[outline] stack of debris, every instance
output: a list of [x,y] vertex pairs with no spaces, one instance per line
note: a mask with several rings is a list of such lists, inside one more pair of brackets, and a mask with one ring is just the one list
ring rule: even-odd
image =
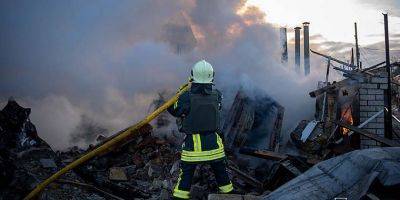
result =
[[[325,84],[312,93],[316,99],[318,120],[309,121],[303,120],[291,134],[291,141],[299,150],[296,155],[279,152],[279,147],[283,145],[280,138],[284,108],[264,93],[258,91],[256,96],[251,96],[241,89],[237,94],[223,126],[224,140],[228,157],[228,173],[238,195],[218,195],[215,178],[209,166],[199,166],[194,176],[191,191],[192,199],[289,199],[306,197],[329,199],[336,197],[358,198],[363,197],[387,197],[381,191],[389,191],[392,195],[398,188],[400,177],[397,170],[400,149],[394,148],[364,150],[342,155],[347,152],[357,148],[350,135],[361,135],[389,146],[400,146],[396,141],[386,139],[362,130],[363,124],[359,115],[361,106],[358,97],[358,85],[353,85],[352,81],[347,80],[336,83]],[[39,199],[119,199],[171,199],[172,191],[179,173],[180,146],[176,136],[168,133],[161,137],[157,134],[169,126],[171,120],[164,115],[156,123],[156,130],[149,124],[142,127],[136,133],[89,161],[69,172],[52,184],[40,195]],[[19,106],[14,100],[10,100],[0,114],[0,199],[21,199],[39,183],[71,162],[115,137],[119,133],[109,137],[98,135],[97,144],[89,145],[88,150],[74,147],[62,152],[54,152],[47,143],[38,136],[35,126],[29,120],[30,109]],[[332,188],[326,186],[326,177],[333,178],[338,185]],[[152,103],[157,107],[163,100],[160,94],[160,99]],[[350,147],[341,150],[341,146]],[[366,124],[372,120],[367,118]],[[355,163],[358,168],[350,165]],[[374,119],[376,115],[369,117]]]
[[[41,194],[40,199],[129,199],[133,197],[137,199],[170,199],[174,185],[179,173],[180,146],[176,146],[175,136],[160,138],[155,136],[152,125],[147,124],[129,138],[116,145],[108,151],[98,156],[68,173],[52,184]],[[65,151],[54,152],[46,142],[39,138],[34,125],[29,121],[29,109],[20,106],[12,99],[0,113],[1,119],[1,145],[0,168],[2,169],[0,187],[1,194],[0,199],[21,199],[31,191],[38,184],[71,162],[113,138],[116,134],[108,138],[102,135],[97,138],[98,144],[91,145],[85,150],[74,146]],[[214,174],[209,166],[199,166],[193,179],[192,194],[192,199],[207,199],[207,194],[218,192]],[[238,186],[238,191],[244,194],[251,193],[263,194],[259,187],[253,187],[255,180],[239,170],[237,165],[231,162],[228,173],[233,180],[233,184]]]
[[[248,149],[254,149],[276,151],[279,149],[281,137],[281,131],[284,109],[281,105],[260,89],[253,92],[246,91],[242,89],[237,92],[233,103],[224,122],[223,131],[225,139],[224,141],[225,147],[229,154],[232,162],[229,168],[238,175],[248,184],[256,189],[251,193],[259,195],[264,193],[265,189],[265,183],[268,179],[269,171],[274,163],[267,160],[255,159],[254,157],[243,154],[243,150]],[[238,185],[235,186],[242,191],[249,191],[249,188]]]
[[[10,99],[4,109],[0,111],[0,195],[0,199],[21,199],[31,191],[39,183],[60,169],[61,163],[58,162],[56,154],[45,141],[40,138],[37,133],[34,125],[29,119],[30,109],[21,107],[15,100]],[[101,197],[91,192],[74,187],[68,184],[64,185],[54,184],[41,194],[41,199],[78,199],[79,196],[82,199],[102,199]],[[78,182],[82,181],[75,173],[71,172],[66,174],[63,178]]]
[[239,90],[236,95],[235,99],[226,119],[223,127],[223,131],[225,136],[225,141],[226,149],[231,151],[236,148],[246,147],[250,147],[276,151],[279,147],[280,137],[284,111],[283,107],[269,96],[262,91],[257,91],[256,95],[250,96],[245,90]]

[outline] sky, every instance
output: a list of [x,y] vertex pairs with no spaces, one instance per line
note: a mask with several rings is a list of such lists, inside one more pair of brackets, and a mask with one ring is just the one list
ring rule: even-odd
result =
[[[287,133],[302,119],[312,119],[315,100],[308,96],[308,92],[316,87],[317,82],[324,79],[325,60],[311,54],[311,73],[308,77],[294,72],[293,55],[293,40],[289,37],[289,61],[286,65],[280,61],[281,52],[279,34],[279,27],[285,24],[288,28],[301,24],[304,20],[310,21],[311,48],[347,60],[349,54],[348,50],[353,46],[352,27],[355,20],[359,22],[362,56],[367,66],[383,60],[381,36],[383,32],[381,9],[390,8],[391,48],[400,49],[400,39],[398,29],[399,6],[397,1],[383,0],[344,1],[298,0],[263,1],[227,0],[122,0],[118,1],[108,0],[89,1],[73,0],[65,1],[59,0],[2,0],[0,6],[0,106],[4,105],[11,95],[23,106],[32,108],[31,120],[36,125],[40,135],[56,149],[63,149],[75,144],[86,145],[84,141],[70,141],[75,136],[81,134],[80,127],[97,126],[92,130],[106,130],[109,134],[123,129],[139,120],[147,114],[153,100],[157,98],[159,92],[168,91],[171,95],[183,83],[187,81],[191,67],[199,60],[205,59],[213,65],[216,72],[215,83],[225,96],[223,106],[228,110],[239,87],[249,91],[258,88],[286,108],[282,131]],[[344,77],[333,72],[331,80]],[[310,12],[306,15],[300,10],[304,5]],[[346,11],[336,11],[347,2]],[[398,57],[400,52],[394,50],[391,56]],[[344,17],[330,15],[334,11]]]
[[256,6],[266,13],[266,20],[270,23],[291,28],[298,26],[302,26],[302,22],[311,22],[310,34],[321,34],[327,40],[332,41],[349,42],[354,43],[354,22],[358,22],[359,41],[360,45],[369,45],[383,40],[383,17],[382,13],[388,13],[390,17],[389,24],[391,34],[400,33],[400,1],[398,0],[308,0],[249,0],[246,4]]

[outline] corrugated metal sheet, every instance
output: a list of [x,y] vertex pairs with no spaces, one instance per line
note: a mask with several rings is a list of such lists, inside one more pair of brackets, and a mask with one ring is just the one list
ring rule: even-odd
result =
[[308,170],[304,173],[280,187],[262,199],[269,200],[278,200],[301,199],[316,200],[340,198],[346,198],[350,200],[355,199],[359,199],[365,195],[373,180],[377,179],[385,186],[392,186],[400,184],[400,147],[387,147],[385,148],[377,148],[361,150],[357,150],[319,163]]

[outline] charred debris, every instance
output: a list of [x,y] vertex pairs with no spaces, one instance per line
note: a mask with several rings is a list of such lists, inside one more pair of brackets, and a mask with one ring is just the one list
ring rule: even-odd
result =
[[[275,199],[396,199],[400,194],[400,110],[399,112],[400,63],[387,61],[363,68],[358,57],[356,62],[347,63],[330,56],[311,50],[315,55],[324,57],[327,61],[326,79],[318,83],[317,89],[309,93],[310,97],[315,99],[315,119],[304,119],[290,132],[288,141],[283,140],[282,124],[285,111],[284,107],[264,93],[249,94],[244,90],[238,90],[231,106],[225,113],[221,132],[228,157],[228,172],[235,188],[235,194],[217,194],[215,179],[208,166],[198,166],[191,191],[192,199]],[[166,115],[160,115],[153,124],[146,124],[134,135],[63,176],[44,190],[38,198],[47,199],[171,199],[171,194],[179,172],[180,144],[184,136],[169,127],[173,121]],[[10,99],[7,104],[0,112],[0,199],[22,199],[42,181],[79,157],[115,137],[97,133],[97,143],[89,145],[87,149],[73,147],[64,151],[55,151],[40,137],[40,133],[29,119],[30,109],[20,106],[14,99]],[[337,70],[343,73],[344,79],[337,82],[329,82],[329,70]],[[159,98],[153,102],[153,107],[157,107],[165,101],[167,93],[160,93]],[[283,46],[282,62],[287,62],[287,43],[285,40]],[[308,44],[309,23],[304,23],[305,29],[304,34]],[[309,60],[306,60],[306,75],[310,73]],[[286,28],[281,31],[286,39]],[[305,59],[310,59],[306,49]]]

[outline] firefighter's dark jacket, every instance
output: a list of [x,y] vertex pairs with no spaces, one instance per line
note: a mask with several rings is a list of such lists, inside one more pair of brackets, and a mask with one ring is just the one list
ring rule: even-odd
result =
[[[221,159],[225,157],[224,149],[221,137],[219,135],[216,131],[207,131],[205,132],[196,132],[198,133],[185,132],[187,136],[182,146],[182,151],[181,160],[185,162],[200,162],[216,160]],[[219,109],[221,109],[221,105],[222,97],[221,93],[217,90],[213,88],[212,84],[202,84],[192,83],[191,89],[181,95],[175,105],[171,106],[168,110],[172,115],[178,118],[184,118],[184,116],[187,116],[190,111],[190,94],[200,94],[209,95],[214,91],[218,93],[218,99]]]

